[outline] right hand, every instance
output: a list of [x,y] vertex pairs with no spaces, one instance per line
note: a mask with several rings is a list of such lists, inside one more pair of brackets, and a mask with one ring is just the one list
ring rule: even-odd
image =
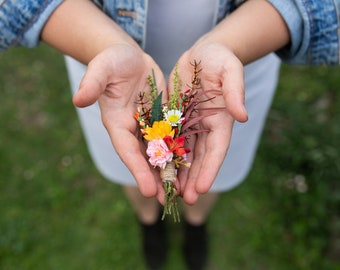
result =
[[[160,69],[151,57],[138,48],[129,44],[122,43],[111,46],[100,53],[90,62],[80,85],[79,90],[72,100],[77,107],[85,107],[90,105],[97,101],[99,102],[103,124],[107,130],[116,151],[122,160],[133,175],[137,183],[142,194],[147,197],[152,197],[156,196],[160,202],[163,202],[164,193],[160,179],[159,173],[150,166],[147,160],[145,146],[138,138],[139,127],[134,117],[138,106],[137,102],[139,92],[149,92],[149,86],[147,83],[147,76],[154,71],[159,91],[166,90],[166,85],[164,77]],[[167,91],[163,91],[165,100]]]

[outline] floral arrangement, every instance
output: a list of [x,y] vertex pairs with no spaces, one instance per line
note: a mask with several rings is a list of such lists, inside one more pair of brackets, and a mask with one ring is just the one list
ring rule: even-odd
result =
[[181,166],[190,167],[191,163],[187,161],[187,155],[191,150],[185,147],[185,143],[192,135],[206,130],[198,129],[198,124],[201,119],[212,114],[199,115],[197,104],[210,100],[212,98],[200,99],[203,95],[214,90],[206,91],[199,91],[200,87],[199,68],[200,63],[194,61],[193,66],[193,74],[191,86],[183,92],[181,79],[176,69],[174,73],[173,80],[174,92],[170,95],[168,103],[162,104],[162,92],[159,92],[156,83],[154,72],[147,78],[150,89],[149,93],[144,92],[139,94],[138,101],[139,106],[134,116],[139,124],[141,133],[147,145],[146,153],[149,158],[149,163],[154,167],[159,169],[165,192],[165,202],[162,220],[168,215],[173,215],[175,222],[180,220],[177,204],[177,191],[175,185],[177,169]]

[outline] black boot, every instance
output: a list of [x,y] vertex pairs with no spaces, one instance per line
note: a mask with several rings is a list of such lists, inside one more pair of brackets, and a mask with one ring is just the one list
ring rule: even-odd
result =
[[184,244],[183,249],[186,262],[189,270],[201,270],[205,269],[206,264],[207,260],[208,250],[208,241],[206,225],[205,224],[197,226],[192,225],[187,222],[184,222]]
[[165,263],[167,254],[168,245],[166,237],[165,225],[163,221],[159,218],[154,224],[147,225],[141,224],[142,239],[142,243],[143,251],[146,263],[149,270],[157,270],[162,268]]

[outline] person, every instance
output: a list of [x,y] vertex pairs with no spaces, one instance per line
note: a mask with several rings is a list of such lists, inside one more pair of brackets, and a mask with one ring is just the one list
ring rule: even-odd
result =
[[183,199],[183,211],[185,228],[184,239],[185,258],[190,269],[202,269],[206,263],[207,246],[206,221],[219,193],[229,190],[242,182],[250,169],[257,145],[277,83],[280,61],[273,52],[289,63],[306,64],[339,64],[339,0],[315,0],[308,2],[300,0],[255,0],[243,1],[214,0],[159,1],[153,0],[104,0],[88,1],[82,0],[56,1],[40,0],[18,1],[2,0],[0,6],[0,50],[17,45],[33,47],[41,40],[64,53],[72,90],[74,94],[73,101],[76,106],[90,153],[98,169],[106,178],[123,186],[141,224],[146,261],[150,269],[159,269],[164,262],[166,255],[166,246],[164,223],[159,221],[159,202],[163,203],[164,193],[157,172],[149,167],[136,137],[137,127],[133,114],[136,110],[136,98],[139,92],[148,90],[146,79],[153,68],[159,89],[171,91],[171,82],[167,87],[166,76],[170,81],[175,63],[183,82],[190,82],[192,73],[191,62],[196,59],[202,62],[201,83],[203,89],[215,89],[221,91],[213,103],[218,107],[225,105],[226,109],[200,122],[208,132],[195,137],[192,151],[189,156],[192,161],[191,169],[182,169],[178,172],[179,192]]

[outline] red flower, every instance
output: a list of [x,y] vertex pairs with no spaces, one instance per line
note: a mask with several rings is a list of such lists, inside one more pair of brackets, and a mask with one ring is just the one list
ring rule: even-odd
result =
[[173,152],[178,156],[182,156],[190,152],[190,149],[186,148],[184,148],[185,141],[185,137],[184,136],[180,136],[175,138],[173,138],[170,136],[165,136],[163,139],[167,145],[169,149],[169,151]]

